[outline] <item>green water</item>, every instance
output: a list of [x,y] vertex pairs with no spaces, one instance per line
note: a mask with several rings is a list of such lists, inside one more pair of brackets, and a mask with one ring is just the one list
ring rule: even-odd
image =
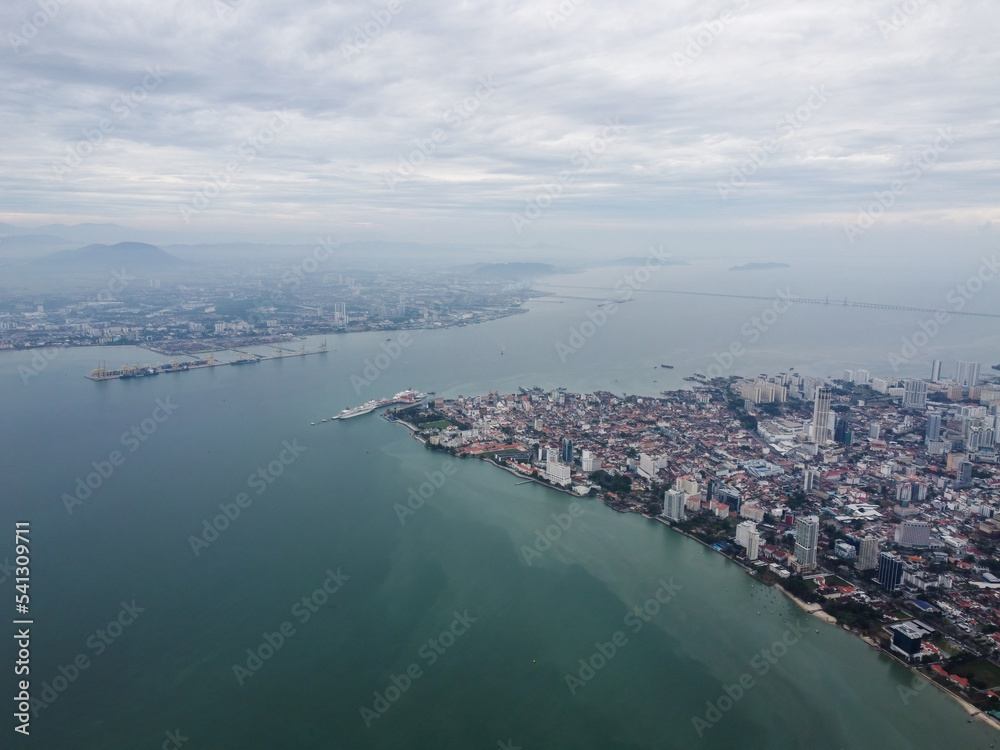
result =
[[[568,516],[571,499],[473,460],[455,461],[455,470],[403,524],[394,508],[446,461],[374,414],[343,422],[309,425],[368,398],[411,387],[454,395],[531,384],[587,389],[619,378],[618,390],[654,390],[686,372],[653,371],[652,364],[708,335],[724,338],[739,320],[643,348],[622,359],[622,335],[609,328],[564,365],[552,352],[553,338],[586,308],[538,304],[534,313],[483,326],[424,333],[367,388],[356,394],[349,380],[392,334],[334,337],[329,354],[130,381],[94,383],[80,377],[100,358],[113,363],[157,358],[121,349],[64,351],[25,385],[16,370],[29,359],[22,353],[1,355],[3,479],[2,529],[24,519],[32,521],[32,689],[35,695],[81,652],[91,663],[32,722],[32,746],[42,748],[158,748],[178,728],[190,748],[495,748],[500,741],[524,748],[985,748],[998,737],[930,686],[904,701],[899,689],[910,684],[910,674],[851,635],[809,616],[720,556],[650,520],[616,514],[593,500],[581,500],[579,517]],[[125,461],[71,515],[60,498],[116,449]],[[196,557],[189,539],[244,491],[253,502]],[[242,686],[233,668],[287,622],[295,630]],[[159,397],[178,406],[131,454],[120,435],[152,415]],[[367,727],[362,712],[414,663],[421,675]],[[99,654],[87,641],[132,601],[144,611]],[[259,496],[246,478],[280,457],[285,441],[305,448]],[[617,651],[573,694],[565,681],[619,630]],[[694,723],[746,674],[753,684],[699,736]],[[303,623],[300,601],[322,585],[330,569],[347,580]],[[526,562],[523,548],[554,522],[553,513],[567,525],[552,546]],[[664,580],[673,592],[648,621],[626,615],[656,596]],[[425,645],[452,625],[456,613],[472,619],[445,649]],[[791,645],[761,658],[794,625],[802,629]],[[10,580],[0,583],[3,597],[14,595]],[[802,341],[781,344],[801,352]],[[8,644],[3,665],[15,659]]]

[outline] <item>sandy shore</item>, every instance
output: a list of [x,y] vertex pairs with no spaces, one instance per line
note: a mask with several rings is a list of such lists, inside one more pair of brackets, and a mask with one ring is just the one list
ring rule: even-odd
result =
[[805,611],[823,620],[828,623],[835,625],[837,624],[836,618],[829,614],[823,611],[821,605],[817,603],[811,604],[807,603],[791,594],[779,584],[776,584],[776,587],[801,608]]

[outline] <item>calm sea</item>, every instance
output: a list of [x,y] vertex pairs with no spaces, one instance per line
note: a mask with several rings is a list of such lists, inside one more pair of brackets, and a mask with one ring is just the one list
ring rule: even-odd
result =
[[[30,353],[0,355],[3,483],[0,560],[13,557],[13,522],[31,521],[31,690],[51,701],[30,724],[36,748],[221,748],[752,748],[978,748],[999,739],[950,700],[851,635],[807,615],[721,557],[645,518],[618,515],[594,500],[572,500],[473,460],[447,462],[374,414],[343,422],[320,423],[345,407],[410,387],[449,396],[532,386],[654,394],[719,361],[734,342],[746,347],[725,372],[748,374],[786,370],[837,376],[847,366],[891,375],[889,357],[928,315],[859,309],[834,304],[846,298],[947,309],[945,295],[976,266],[927,280],[886,266],[859,278],[824,266],[728,273],[724,262],[660,268],[611,314],[598,303],[620,297],[630,268],[609,268],[545,280],[566,297],[534,300],[529,313],[478,326],[416,332],[366,387],[353,385],[397,333],[330,336],[328,354],[127,381],[93,383],[82,376],[103,359],[110,366],[161,359],[132,347],[62,350],[43,369],[22,378]],[[995,320],[955,317],[897,371],[900,376],[928,373],[931,358],[981,360],[986,371],[1000,351]],[[664,294],[669,289],[751,294],[832,295],[831,304],[768,313],[770,302]],[[1,657],[10,699],[15,654],[9,637]],[[413,514],[399,515],[412,490],[428,496]],[[5,578],[0,594],[13,600],[13,580]],[[14,735],[9,701],[3,734]],[[64,494],[84,496],[68,508]]]

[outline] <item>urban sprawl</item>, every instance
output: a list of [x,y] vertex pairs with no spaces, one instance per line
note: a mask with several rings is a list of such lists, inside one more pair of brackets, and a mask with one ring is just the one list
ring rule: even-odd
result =
[[1000,716],[1000,582],[997,447],[1000,442],[1000,381],[981,372],[980,363],[959,361],[951,378],[942,378],[942,362],[934,361],[928,379],[879,378],[857,369],[833,380],[788,373],[747,378],[689,378],[694,388],[648,397],[521,388],[518,393],[432,399],[420,405],[388,412],[386,417],[403,421],[430,447],[460,455],[481,457],[524,477],[579,496],[600,496],[612,509],[653,517],[733,558],[764,583],[777,584],[812,611],[851,630],[962,699],[967,706]]

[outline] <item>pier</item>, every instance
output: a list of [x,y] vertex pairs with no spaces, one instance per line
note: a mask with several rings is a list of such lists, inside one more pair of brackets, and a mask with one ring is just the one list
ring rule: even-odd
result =
[[207,357],[185,361],[174,359],[168,364],[159,363],[155,365],[143,364],[123,365],[120,369],[109,370],[102,361],[86,378],[96,381],[127,379],[152,376],[168,373],[183,372],[207,368],[224,366],[254,364],[262,361],[324,353],[328,352],[326,340],[316,350],[307,350],[304,343],[301,349],[290,350],[277,345],[269,356],[234,349],[237,359],[225,361],[216,361],[214,352],[208,354]]

